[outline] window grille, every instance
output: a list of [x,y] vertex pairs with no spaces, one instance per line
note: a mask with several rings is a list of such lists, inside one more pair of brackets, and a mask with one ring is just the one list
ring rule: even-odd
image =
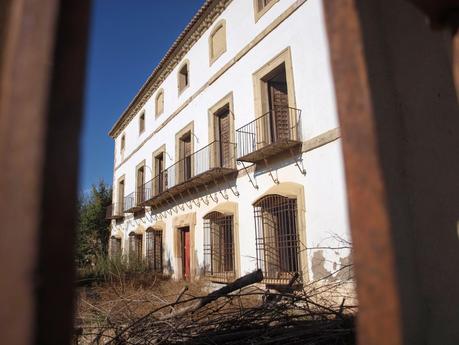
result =
[[129,255],[130,263],[132,264],[141,262],[142,258],[142,235],[133,233],[134,234],[130,234],[129,239]]
[[158,273],[162,273],[163,266],[162,257],[162,230],[156,230],[146,231],[146,253],[148,265],[151,270]]
[[299,268],[299,239],[297,225],[297,203],[296,199],[284,197],[279,195],[267,195],[254,204],[254,211],[256,234],[257,267],[263,270],[265,279],[289,279],[293,273],[298,272]]
[[115,237],[111,237],[110,240],[110,258],[112,259],[116,259],[120,257],[121,255],[121,239]]
[[204,217],[204,263],[206,275],[226,277],[230,277],[234,276],[234,248],[233,225],[233,215],[227,215],[217,212],[212,212]]

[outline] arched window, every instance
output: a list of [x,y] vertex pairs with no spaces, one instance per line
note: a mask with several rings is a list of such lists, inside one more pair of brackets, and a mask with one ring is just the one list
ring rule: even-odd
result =
[[178,88],[180,94],[189,84],[189,62],[187,61],[185,61],[179,69],[178,74]]
[[153,271],[158,273],[162,273],[163,267],[162,253],[163,249],[162,244],[162,230],[160,230],[149,228],[146,232],[146,255],[149,268]]
[[263,197],[254,203],[254,212],[256,236],[257,264],[263,271],[265,279],[280,279],[287,280],[291,278],[292,274],[299,271],[299,236],[297,226],[297,200],[294,198],[290,198],[275,194],[271,194]]
[[206,275],[215,276],[225,278],[234,277],[234,234],[233,215],[228,215],[217,212],[212,212],[204,216],[204,263]]
[[155,101],[155,116],[157,117],[163,113],[164,109],[164,93],[162,89],[157,92],[157,93]]
[[220,20],[215,26],[211,32],[209,39],[209,46],[210,64],[211,64],[226,51],[226,24],[225,20]]
[[129,261],[130,265],[134,265],[139,264],[142,260],[142,235],[134,232],[129,233]]

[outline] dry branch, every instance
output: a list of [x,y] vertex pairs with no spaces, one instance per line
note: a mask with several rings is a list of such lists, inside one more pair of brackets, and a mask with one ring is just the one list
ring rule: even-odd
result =
[[221,297],[229,294],[235,291],[243,288],[249,285],[263,281],[263,274],[261,270],[257,270],[244,276],[225,286],[217,290],[198,300],[194,303],[186,307],[180,309],[175,312],[169,314],[158,319],[165,320],[183,315],[186,313],[192,313],[208,304],[217,299]]

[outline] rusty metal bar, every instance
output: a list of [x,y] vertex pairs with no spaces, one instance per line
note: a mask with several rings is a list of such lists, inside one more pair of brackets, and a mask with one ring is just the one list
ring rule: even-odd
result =
[[0,167],[0,195],[9,195],[8,199],[0,197],[0,214],[4,236],[0,242],[0,260],[9,264],[0,266],[0,275],[5,278],[0,284],[0,311],[2,342],[8,344],[70,344],[73,322],[73,310],[74,260],[73,255],[76,212],[79,132],[82,106],[89,10],[89,1],[46,1],[16,0],[0,2]]
[[457,223],[459,218],[459,134],[459,115],[451,65],[448,50],[452,40],[449,33],[432,31],[423,14],[407,1],[323,0],[339,117],[341,124],[355,267],[359,302],[358,333],[359,344],[372,345],[429,344],[459,344],[458,314],[453,306],[459,305],[459,278],[457,271],[459,260]]

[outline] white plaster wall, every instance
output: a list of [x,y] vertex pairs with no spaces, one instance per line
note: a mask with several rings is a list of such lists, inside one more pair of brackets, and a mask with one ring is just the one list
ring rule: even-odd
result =
[[[200,94],[162,129],[141,147],[126,161],[114,171],[114,181],[125,174],[125,196],[135,189],[135,168],[142,160],[146,159],[146,181],[151,180],[152,153],[162,145],[166,144],[165,165],[170,167],[175,161],[175,134],[190,122],[194,120],[194,133],[200,142],[193,138],[195,151],[208,144],[208,109],[228,93],[233,92],[235,127],[239,127],[254,119],[254,95],[252,74],[287,47],[291,48],[296,105],[302,112],[302,137],[306,140],[338,126],[332,77],[328,55],[327,40],[321,4],[320,0],[311,0],[306,2],[224,74]],[[132,153],[149,134],[155,129],[189,97],[208,81],[211,76],[230,60],[247,44],[290,6],[295,0],[280,0],[255,24],[253,13],[253,0],[234,0],[218,19],[226,19],[227,41],[227,50],[210,68],[208,54],[208,36],[212,26],[191,49],[185,57],[190,61],[190,86],[178,97],[176,68],[162,84],[165,97],[163,114],[156,120],[154,105],[155,93],[144,107],[146,114],[146,131],[138,136],[138,114],[123,132],[126,136],[125,158]],[[307,172],[304,177],[293,164],[277,170],[281,182],[295,182],[305,185],[306,229],[307,247],[322,245],[333,232],[348,239],[348,222],[342,157],[339,140],[302,155]],[[275,183],[267,173],[257,176],[258,192],[253,188],[246,176],[238,177],[236,184],[241,196],[237,197],[227,190],[230,200],[239,202],[241,273],[247,272],[255,268],[255,236],[252,203]],[[167,224],[165,253],[169,253],[175,271],[172,252],[172,216],[196,211],[197,229],[195,236],[195,246],[200,265],[203,259],[202,217],[216,205],[211,200],[209,206],[195,207],[169,215],[163,220]],[[146,228],[155,221],[148,211],[145,218],[134,221],[131,214],[122,224],[112,227],[121,229],[125,235],[140,225]],[[118,135],[116,139],[116,163],[121,163]],[[343,254],[327,253],[326,258],[332,262]],[[220,203],[223,196],[217,194]]]

